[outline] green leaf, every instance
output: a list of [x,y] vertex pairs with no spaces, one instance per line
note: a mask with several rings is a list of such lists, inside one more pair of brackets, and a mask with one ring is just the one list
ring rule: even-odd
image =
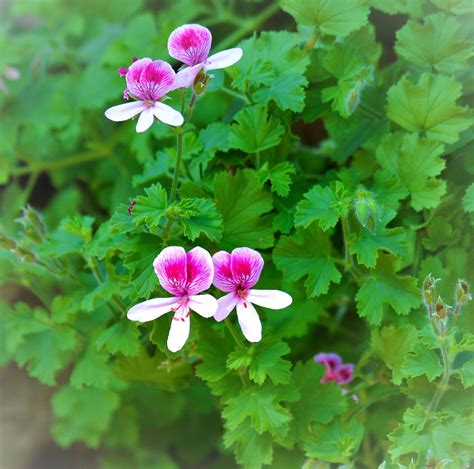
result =
[[140,349],[140,334],[137,325],[131,321],[123,320],[116,323],[99,334],[96,339],[95,344],[97,350],[104,350],[111,354],[119,353],[125,356],[138,356]]
[[413,17],[418,17],[423,15],[423,7],[426,0],[392,0],[388,2],[385,0],[369,0],[369,3],[372,7],[382,11],[391,15],[400,14],[398,13],[407,14]]
[[235,176],[227,173],[220,173],[215,176],[214,183],[214,192],[218,211],[222,214],[224,222],[224,230],[221,245],[221,249],[232,249],[239,246],[248,246],[254,248],[266,248],[273,245],[273,231],[270,217],[264,215],[272,209],[271,195],[262,189],[262,185],[255,173],[249,170],[238,171]]
[[363,425],[353,418],[348,423],[337,417],[336,419],[328,425],[322,425],[318,424],[313,427],[313,434],[308,438],[304,445],[306,456],[333,463],[348,463],[351,457],[355,454],[358,449],[364,434],[364,429]]
[[406,232],[402,227],[390,228],[385,227],[394,217],[396,213],[392,211],[386,211],[381,218],[376,224],[373,234],[367,229],[361,228],[350,247],[350,252],[357,255],[358,262],[370,268],[375,267],[379,254],[381,250],[385,251],[400,257],[406,254],[407,246],[407,237]]
[[470,358],[469,360],[465,362],[461,368],[460,367],[459,372],[463,386],[467,388],[474,386],[474,358]]
[[295,218],[295,225],[307,228],[314,222],[318,221],[322,230],[326,231],[336,225],[340,217],[347,215],[351,203],[351,199],[341,183],[337,182],[334,190],[330,187],[324,187],[316,185],[308,192],[304,195],[304,199],[297,204]]
[[421,76],[416,84],[404,77],[396,84],[391,87],[387,94],[388,99],[387,116],[393,121],[410,132],[425,132],[428,137],[437,140],[450,144],[457,141],[461,132],[467,129],[472,124],[472,119],[465,108],[456,105],[456,100],[462,95],[462,87],[454,78],[442,75],[435,75],[426,73]]
[[64,232],[69,233],[81,239],[85,242],[90,241],[92,234],[92,226],[94,222],[94,218],[88,216],[84,216],[77,214],[72,217],[68,217],[62,220],[60,224],[59,229]]
[[280,357],[289,353],[290,349],[286,343],[282,342],[266,342],[253,345],[244,349],[240,348],[231,353],[227,360],[227,367],[232,370],[237,370],[242,367],[248,368],[249,376],[251,380],[260,385],[264,383],[268,376],[274,384],[288,384],[291,379],[290,367],[292,363]]
[[457,39],[460,26],[456,19],[439,12],[425,17],[422,25],[414,20],[408,21],[404,27],[397,32],[396,50],[399,55],[409,62],[425,67],[433,67],[438,71],[449,75],[464,69],[467,60],[473,55],[473,50],[468,41]]
[[444,146],[436,141],[419,137],[415,134],[394,133],[387,136],[378,147],[376,154],[379,164],[399,180],[405,186],[409,189],[411,196],[411,204],[414,209],[419,211],[425,208],[433,208],[437,206],[446,190],[446,183],[435,178],[445,168],[445,162],[440,157],[444,151]]
[[234,116],[235,123],[231,127],[229,138],[230,147],[239,149],[246,153],[251,154],[259,152],[273,147],[279,144],[283,133],[284,129],[279,120],[272,116],[268,117],[268,113],[265,107],[258,105],[245,107]]
[[374,352],[380,356],[385,363],[392,371],[392,380],[395,384],[399,385],[402,381],[403,376],[402,367],[408,353],[413,351],[418,342],[418,334],[416,329],[412,326],[407,326],[397,329],[392,325],[376,330],[372,330],[371,346]]
[[339,283],[342,277],[331,255],[331,247],[328,236],[320,229],[313,224],[309,229],[298,229],[294,235],[281,238],[273,253],[273,259],[278,269],[282,271],[286,280],[290,282],[295,282],[307,276],[305,286],[309,297],[319,296],[328,292],[331,283]]
[[284,162],[270,168],[269,169],[268,164],[267,162],[258,170],[257,175],[262,184],[270,180],[271,184],[272,192],[276,192],[280,197],[286,197],[289,195],[291,183],[292,183],[290,175],[297,173],[294,165],[288,162]]
[[474,184],[473,182],[467,189],[463,199],[463,207],[465,211],[470,213],[474,212]]
[[291,405],[289,409],[293,412],[295,431],[299,438],[308,441],[308,429],[313,422],[324,424],[331,422],[335,416],[344,413],[347,407],[347,398],[342,394],[339,386],[335,382],[322,383],[320,382],[325,373],[322,365],[310,360],[304,364],[298,363],[295,367],[293,372],[294,376],[294,385],[299,391],[301,398]]
[[167,195],[165,189],[158,183],[145,189],[146,196],[142,195],[136,198],[136,202],[133,208],[133,221],[136,226],[145,223],[149,229],[158,227],[164,218],[166,213],[167,203]]
[[432,3],[438,7],[448,12],[453,14],[460,15],[469,14],[474,12],[474,6],[470,0],[431,0]]
[[168,208],[168,217],[179,220],[183,227],[184,235],[192,241],[199,237],[203,233],[213,241],[217,241],[221,239],[223,229],[222,224],[222,217],[217,211],[214,201],[203,198],[185,198]]
[[407,355],[402,366],[402,372],[404,376],[411,377],[416,377],[425,374],[430,382],[441,375],[443,371],[439,355],[432,350],[420,347],[419,347]]
[[200,131],[199,135],[199,139],[202,143],[206,152],[212,152],[219,151],[226,152],[230,149],[229,142],[230,126],[222,122],[216,122],[209,125],[204,129]]
[[59,445],[66,447],[76,442],[81,442],[92,448],[97,448],[109,426],[113,412],[118,408],[119,398],[117,394],[111,391],[92,388],[77,389],[66,385],[53,395],[51,402],[54,416],[52,431],[54,438]]
[[411,309],[418,307],[421,303],[421,295],[417,285],[416,279],[409,276],[402,276],[395,274],[399,269],[399,263],[396,259],[389,255],[384,254],[379,256],[376,268],[371,273],[370,277],[366,279],[360,288],[356,296],[358,314],[363,317],[367,317],[368,322],[374,326],[381,323],[386,305],[390,305],[398,315],[407,315]]
[[365,25],[369,13],[369,9],[365,2],[358,0],[340,0],[336,2],[328,2],[324,0],[280,0],[280,4],[283,10],[292,15],[297,23],[301,25],[308,25],[316,27],[324,34],[339,36],[345,36]]

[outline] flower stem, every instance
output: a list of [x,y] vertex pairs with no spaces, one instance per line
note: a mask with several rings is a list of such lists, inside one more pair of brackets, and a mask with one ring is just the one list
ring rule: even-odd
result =
[[427,412],[435,412],[442,398],[448,387],[451,372],[451,368],[448,351],[446,345],[444,338],[441,338],[442,342],[440,343],[440,347],[443,365],[443,373],[441,381],[429,405],[428,404]]
[[225,93],[246,103],[249,103],[249,99],[243,94],[237,92],[224,86],[223,85],[220,89],[221,91]]
[[319,31],[317,27],[313,30],[313,31],[312,35],[309,37],[304,47],[305,50],[309,53],[312,51],[317,40],[319,35]]
[[246,348],[239,337],[237,332],[232,323],[230,320],[231,319],[227,319],[224,321],[226,326],[233,338],[237,345],[242,348]]
[[175,169],[169,199],[169,203],[172,203],[175,199],[179,176],[182,157],[183,130],[181,126],[177,128],[177,141],[176,162]]
[[255,163],[256,169],[259,169],[261,165],[260,151],[257,151],[255,154]]
[[358,284],[361,280],[360,275],[354,263],[353,257],[350,252],[350,228],[349,221],[347,216],[341,217],[341,222],[343,237],[345,254],[344,261],[346,266],[346,270],[350,272]]

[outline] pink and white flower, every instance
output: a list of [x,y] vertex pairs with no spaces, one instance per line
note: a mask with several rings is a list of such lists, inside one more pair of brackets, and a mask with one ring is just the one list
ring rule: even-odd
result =
[[196,24],[186,24],[175,29],[171,34],[168,41],[168,49],[170,56],[189,66],[178,72],[177,77],[177,81],[178,87],[189,87],[201,69],[205,72],[209,70],[220,69],[228,67],[239,61],[242,56],[243,52],[241,48],[233,48],[225,50],[209,56],[212,40],[212,34],[206,27]]
[[321,383],[326,383],[330,381],[333,381],[340,385],[346,384],[353,380],[354,364],[343,364],[340,356],[334,353],[320,353],[314,356],[315,361],[324,365],[325,369],[325,374],[321,380]]
[[124,92],[125,99],[132,97],[136,101],[112,107],[106,110],[105,115],[108,119],[117,122],[128,120],[139,114],[136,128],[136,132],[143,132],[150,128],[156,118],[163,123],[174,126],[181,126],[184,120],[182,114],[160,101],[169,92],[177,88],[176,83],[176,74],[168,63],[160,60],[153,60],[149,58],[143,58],[133,62],[128,69],[120,69],[118,73],[125,76],[127,87]]
[[198,246],[186,253],[183,247],[166,247],[156,258],[153,264],[156,274],[162,287],[173,296],[169,298],[156,298],[141,303],[131,308],[127,314],[128,319],[140,322],[145,322],[153,320],[169,312],[174,313],[168,337],[167,344],[169,350],[175,352],[181,349],[187,341],[190,331],[190,309],[206,318],[212,317],[216,313],[218,305],[217,301],[213,296],[206,294],[198,294],[208,289],[212,283],[214,268],[210,254],[204,249]]
[[258,282],[264,263],[262,256],[256,251],[249,248],[243,247],[234,249],[231,253],[221,251],[215,254],[212,259],[215,267],[214,284],[219,290],[230,293],[218,299],[218,308],[214,317],[218,321],[223,321],[236,307],[239,324],[246,339],[251,342],[257,342],[261,340],[262,334],[262,325],[258,314],[253,304],[272,309],[283,309],[292,303],[291,295],[278,290],[260,290],[251,288]]

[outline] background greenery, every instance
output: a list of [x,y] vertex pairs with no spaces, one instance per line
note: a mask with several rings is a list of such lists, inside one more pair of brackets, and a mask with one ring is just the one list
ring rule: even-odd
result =
[[[429,272],[442,281],[436,285],[445,302],[454,305],[453,293],[458,277],[472,285],[472,214],[474,210],[472,113],[467,106],[472,96],[472,3],[468,0],[337,0],[285,0],[281,2],[80,0],[2,1],[0,7],[1,136],[0,143],[1,221],[0,277],[2,284],[0,361],[15,363],[52,390],[52,436],[64,448],[77,442],[98,449],[102,467],[262,467],[324,467],[329,463],[371,468],[398,463],[417,468],[434,461],[452,468],[468,466],[473,438],[468,387],[473,385],[472,306],[468,303],[444,342],[434,339],[419,289]],[[165,346],[169,317],[139,326],[124,319],[127,307],[161,293],[150,263],[162,247],[170,244],[205,246],[211,252],[245,245],[260,250],[267,261],[259,287],[284,289],[292,294],[295,303],[287,310],[262,312],[265,336],[259,345],[235,344],[224,325],[193,317],[191,340],[178,355],[168,353]],[[167,202],[175,156],[174,130],[156,123],[148,133],[136,135],[133,123],[114,124],[103,117],[103,110],[122,101],[123,81],[115,70],[129,64],[133,56],[167,59],[167,36],[178,25],[195,21],[212,28],[215,51],[239,45],[244,51],[243,59],[225,73],[218,70],[184,130],[184,168],[177,201]],[[310,359],[320,351],[337,352],[356,367],[356,379],[345,396],[334,383],[319,384],[324,370]],[[450,366],[446,384],[441,352],[448,354]],[[179,108],[178,92],[169,103]],[[136,199],[132,216],[126,209]]]

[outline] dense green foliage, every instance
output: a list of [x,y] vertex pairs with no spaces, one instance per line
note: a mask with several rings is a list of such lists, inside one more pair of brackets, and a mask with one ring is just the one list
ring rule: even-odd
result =
[[[0,38],[1,107],[0,170],[1,195],[0,278],[2,283],[0,363],[15,362],[43,384],[54,387],[52,435],[61,447],[80,442],[101,451],[104,468],[232,467],[237,463],[246,467],[320,467],[316,461],[360,467],[433,467],[460,468],[468,465],[474,440],[472,416],[473,354],[472,307],[462,279],[473,286],[473,119],[467,103],[472,94],[472,3],[468,0],[283,0],[263,5],[219,0],[153,2],[123,0],[67,2],[63,0],[4,2]],[[165,245],[202,246],[211,252],[245,246],[260,250],[266,262],[259,288],[279,288],[293,295],[293,305],[281,311],[261,310],[264,337],[257,345],[235,340],[223,323],[194,317],[189,342],[177,355],[165,349],[170,317],[143,324],[131,323],[125,315],[128,308],[151,297],[163,296],[151,264],[156,255]],[[120,102],[124,83],[115,70],[128,65],[133,56],[170,60],[166,47],[168,35],[178,25],[194,21],[213,29],[215,51],[239,45],[245,51],[241,61],[224,71],[217,71],[184,127],[183,168],[175,201],[169,195],[176,158],[176,129],[156,123],[148,133],[136,134],[133,122],[117,124],[104,119],[104,109]],[[318,351],[337,352],[357,369],[345,395],[334,382],[322,384],[323,366],[311,360]],[[385,23],[399,25],[393,45],[376,40]],[[179,109],[181,96],[175,91],[167,103]],[[8,79],[12,67],[21,73],[19,80]]]

